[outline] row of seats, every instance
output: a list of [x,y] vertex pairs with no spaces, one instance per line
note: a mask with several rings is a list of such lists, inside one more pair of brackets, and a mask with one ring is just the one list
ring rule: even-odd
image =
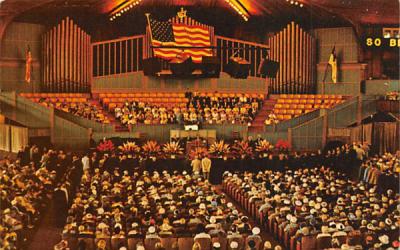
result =
[[[107,238],[83,237],[72,237],[69,235],[63,235],[62,238],[67,242],[70,249],[78,249],[78,241],[84,241],[87,250],[93,250],[97,249],[98,242],[102,240],[105,241],[106,249],[116,250],[120,249],[119,245],[127,246],[126,249],[131,250],[137,249],[137,246],[141,245],[145,247],[144,249],[155,250],[155,242],[160,242],[164,249],[170,250],[175,249],[179,249],[188,250],[192,249],[195,242],[199,242],[202,246],[206,246],[205,249],[214,249],[211,245],[216,242],[218,242],[220,246],[218,249],[223,250],[231,250],[230,243],[234,240],[238,239],[227,239],[226,236],[212,237],[210,240],[206,239],[196,239],[196,240],[192,237],[171,237],[149,238],[144,239],[140,237],[115,238]],[[238,243],[239,243],[238,249],[244,249],[248,244],[248,239],[247,235],[242,235],[242,237]],[[203,243],[208,241],[210,242],[210,245]],[[260,247],[256,248],[260,250]]]
[[45,99],[52,103],[65,103],[63,102],[70,103],[85,103],[87,102],[87,98],[83,97],[69,98],[60,97],[60,98],[53,97],[49,98],[30,97],[27,99],[29,99],[34,102],[39,102],[41,99]]
[[82,93],[20,93],[20,97],[21,96],[28,98],[84,98],[88,97],[88,94]]
[[[171,109],[175,107],[184,108],[188,105],[185,103],[174,103],[170,102],[168,103],[159,102],[155,103],[150,103],[156,106],[161,106]],[[110,112],[113,112],[116,107],[122,108],[124,107],[124,103],[122,102],[117,102],[119,103],[113,102],[112,102],[107,105],[106,106]]]
[[164,98],[162,97],[169,98],[183,98],[185,97],[185,93],[180,93],[168,92],[162,93],[164,92],[156,92],[158,93],[153,92],[151,93],[140,92],[136,93],[100,93],[99,96],[100,99],[109,98],[147,98],[151,97],[156,98]]
[[[122,97],[124,98],[129,97],[185,97],[185,93],[181,92],[161,92],[153,93],[155,92],[150,93],[146,92],[137,92],[133,93],[100,93],[98,98],[102,98],[109,97],[107,98]],[[226,98],[231,97],[229,98],[240,97],[244,97],[259,98],[264,99],[264,94],[257,94],[255,93],[251,94],[233,93],[212,93],[200,92],[202,93],[197,93],[198,96],[204,97],[208,96],[209,97]]]
[[311,94],[282,94],[278,97],[281,99],[343,99],[343,96],[341,95],[331,95],[315,94],[317,95]]
[[344,97],[341,95],[315,95],[293,94],[283,94],[279,96],[275,105],[274,104],[273,112],[278,120],[286,120],[302,114],[310,112],[317,109],[327,109],[331,108],[335,105],[339,104],[345,101]]
[[[283,114],[296,115],[294,116],[300,115],[304,112],[303,111],[302,109],[275,109],[274,112],[276,114]],[[305,113],[312,111],[310,110],[306,110]]]
[[276,117],[278,120],[287,120],[291,119],[295,117],[294,115],[286,114],[277,114]]
[[343,102],[343,99],[279,99],[278,98],[277,103],[282,104],[323,104],[321,103],[328,104],[335,104]]
[[296,104],[277,104],[274,106],[274,110],[285,109],[298,109],[302,110],[307,109],[326,109],[330,108],[336,104],[336,103],[334,104]]
[[153,97],[145,98],[146,97],[138,98],[131,98],[127,97],[129,98],[107,98],[101,99],[101,102],[105,105],[106,105],[110,103],[125,103],[126,101],[130,102],[134,101],[152,103],[187,103],[189,99],[185,98],[179,98],[181,97],[173,98],[151,98]]
[[266,95],[262,94],[258,94],[254,93],[252,94],[234,93],[207,93],[204,92],[196,94],[201,97],[209,97],[226,98],[242,97],[253,98],[257,98],[264,99]]

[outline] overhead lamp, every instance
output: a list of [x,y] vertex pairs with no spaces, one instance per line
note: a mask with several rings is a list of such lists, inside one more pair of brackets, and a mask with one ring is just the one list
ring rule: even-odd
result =
[[248,11],[242,3],[238,0],[225,0],[231,7],[233,9],[241,16],[243,20],[248,21],[248,19],[250,15]]
[[109,19],[110,21],[114,21],[116,18],[122,16],[120,15],[127,12],[135,6],[139,4],[143,0],[127,0],[120,4],[116,7],[109,13],[110,17]]
[[304,5],[301,1],[293,0],[286,0],[286,2],[290,3],[292,5],[299,6],[301,8],[305,7],[304,6]]

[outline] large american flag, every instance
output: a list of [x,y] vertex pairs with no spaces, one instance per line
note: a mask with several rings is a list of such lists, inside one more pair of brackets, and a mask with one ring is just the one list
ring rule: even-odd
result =
[[201,48],[211,46],[209,29],[198,25],[191,25],[180,23],[173,23],[170,21],[160,21],[150,18],[149,18],[151,33],[152,31],[152,45],[156,47],[174,46],[181,47],[179,46],[192,47],[200,47],[198,48],[153,48],[154,55],[163,59],[170,60],[175,58],[182,54],[190,55],[194,63],[200,63],[202,60],[202,56],[213,56],[211,48]]

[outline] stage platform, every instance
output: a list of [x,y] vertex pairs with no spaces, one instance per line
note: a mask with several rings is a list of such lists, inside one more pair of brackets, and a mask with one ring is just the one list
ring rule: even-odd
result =
[[195,91],[212,92],[216,91],[224,93],[240,92],[241,93],[267,93],[267,80],[263,78],[249,77],[246,79],[235,79],[226,74],[221,72],[220,78],[210,78],[192,77],[187,79],[158,76],[144,76],[143,72],[133,72],[135,73],[130,73],[107,76],[95,77],[92,80],[92,84],[91,89],[92,93],[115,93],[138,92],[150,92],[155,91],[160,92]]

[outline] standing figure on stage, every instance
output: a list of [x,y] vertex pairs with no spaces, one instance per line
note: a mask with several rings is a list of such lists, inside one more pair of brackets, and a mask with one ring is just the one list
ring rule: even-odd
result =
[[201,167],[202,163],[199,158],[198,156],[194,156],[196,157],[192,160],[191,164],[192,170],[192,174],[199,174],[201,170]]
[[203,175],[205,179],[205,180],[209,180],[211,167],[212,163],[210,159],[209,159],[206,154],[206,156],[201,160],[201,164]]

